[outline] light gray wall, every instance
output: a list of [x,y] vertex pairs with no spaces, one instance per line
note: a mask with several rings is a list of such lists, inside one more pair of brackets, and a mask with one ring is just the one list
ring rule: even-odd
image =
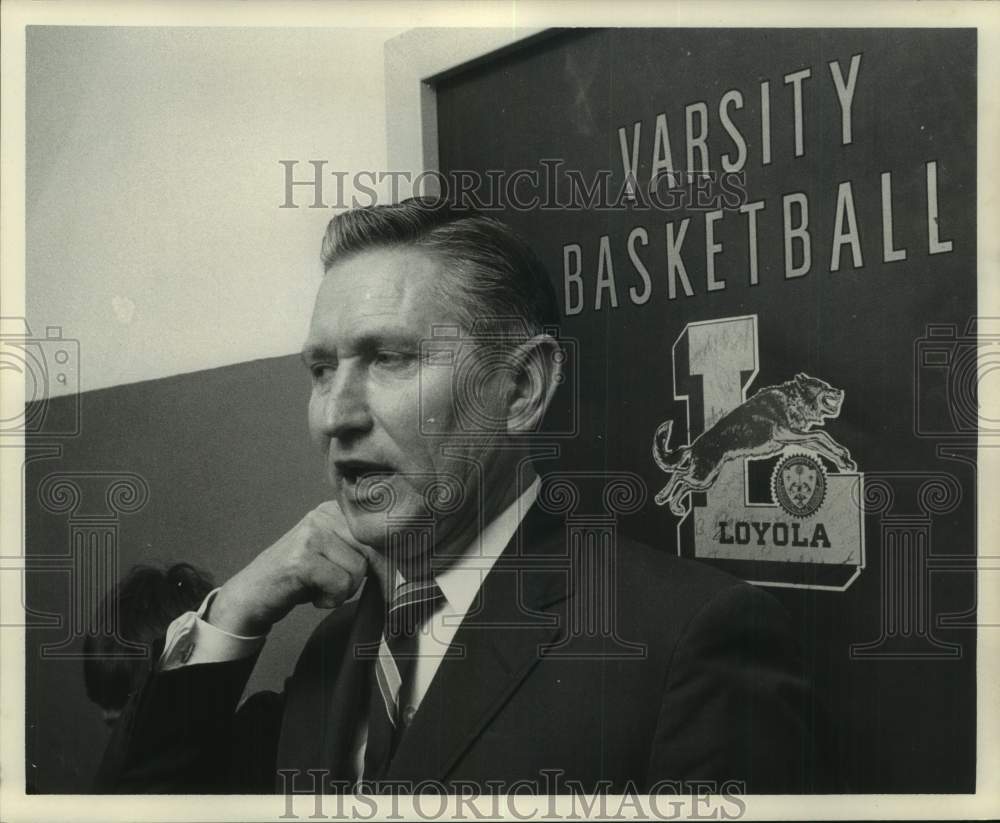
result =
[[[309,172],[308,159],[326,159],[328,169],[349,171],[345,195],[356,193],[350,179],[357,170],[385,170],[384,42],[402,29],[295,29],[34,27],[28,28],[26,92],[26,310],[32,332],[44,335],[46,326],[61,326],[64,336],[80,340],[81,388],[87,390],[294,352],[300,347],[319,275],[318,242],[333,210],[279,209],[284,197],[283,159],[301,160],[300,176]],[[73,387],[52,384],[54,396]]]

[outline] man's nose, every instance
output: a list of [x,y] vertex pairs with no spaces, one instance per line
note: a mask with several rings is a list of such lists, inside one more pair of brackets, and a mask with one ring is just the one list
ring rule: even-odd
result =
[[324,420],[325,434],[329,437],[344,440],[364,434],[372,428],[372,419],[368,403],[367,387],[364,375],[359,368],[344,364],[338,369],[332,386],[325,399]]

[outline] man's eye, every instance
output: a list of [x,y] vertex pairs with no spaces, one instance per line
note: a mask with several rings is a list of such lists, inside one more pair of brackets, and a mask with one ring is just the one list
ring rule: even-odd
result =
[[373,359],[375,364],[382,367],[391,368],[398,368],[409,364],[414,359],[410,353],[387,350],[381,350],[376,352]]
[[335,371],[335,367],[328,363],[317,363],[310,366],[310,373],[314,381],[322,381],[331,375]]

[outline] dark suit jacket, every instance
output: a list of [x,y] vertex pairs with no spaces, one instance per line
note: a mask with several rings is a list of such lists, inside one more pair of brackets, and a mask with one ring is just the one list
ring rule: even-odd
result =
[[[532,781],[538,792],[650,790],[657,781],[740,781],[752,794],[827,791],[821,761],[827,740],[808,684],[798,669],[796,646],[786,613],[770,595],[717,570],[620,538],[607,565],[585,565],[568,545],[567,525],[535,508],[528,515],[487,579],[452,643],[462,656],[444,659],[389,768],[388,780],[474,782],[486,791],[486,781]],[[260,693],[236,708],[255,660],[197,665],[151,674],[119,722],[97,779],[100,792],[268,792],[312,788],[314,777],[325,780],[330,791],[352,779],[350,758],[359,720],[366,716],[372,661],[355,653],[359,645],[378,643],[384,606],[377,586],[367,586],[361,598],[332,612],[309,639],[282,694]]]

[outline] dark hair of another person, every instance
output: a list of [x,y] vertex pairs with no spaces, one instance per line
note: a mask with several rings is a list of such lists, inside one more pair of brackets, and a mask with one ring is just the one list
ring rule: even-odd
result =
[[380,248],[413,247],[437,256],[443,264],[444,274],[436,295],[440,304],[456,310],[465,332],[475,337],[499,335],[509,339],[522,329],[531,337],[557,325],[559,321],[558,301],[554,287],[543,265],[527,243],[505,223],[470,210],[455,209],[429,198],[412,198],[397,204],[357,208],[335,216],[329,223],[321,247],[321,259],[325,272],[338,261],[356,253]]
[[[107,710],[121,710],[152,664],[151,652],[145,657],[139,657],[120,641],[144,645],[152,649],[154,643],[165,636],[168,627],[175,618],[188,611],[197,609],[214,585],[211,577],[186,563],[177,563],[165,571],[151,566],[137,565],[103,598],[98,611],[98,624],[104,627],[117,626],[117,637],[108,632],[87,635],[84,642],[84,675],[87,694],[90,700]],[[117,622],[109,619],[117,605]]]

